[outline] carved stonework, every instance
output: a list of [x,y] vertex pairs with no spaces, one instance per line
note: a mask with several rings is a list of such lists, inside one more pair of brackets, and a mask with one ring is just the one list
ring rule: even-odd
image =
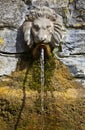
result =
[[60,15],[56,14],[54,10],[50,9],[50,8],[45,6],[41,7],[39,6],[37,6],[35,7],[30,10],[25,22],[23,25],[24,39],[29,47],[29,48],[33,48],[38,45],[38,46],[42,44],[45,45],[49,45],[51,49],[56,48],[58,48],[60,45],[60,43],[62,39],[62,17]]

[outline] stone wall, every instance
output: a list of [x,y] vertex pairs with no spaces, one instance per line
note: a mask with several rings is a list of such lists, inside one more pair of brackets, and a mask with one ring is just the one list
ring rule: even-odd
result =
[[4,75],[8,75],[9,74],[13,71],[15,71],[17,65],[18,59],[16,54],[19,53],[25,52],[24,51],[24,49],[25,47],[23,43],[23,38],[22,34],[20,30],[20,28],[23,23],[25,19],[25,17],[27,10],[27,6],[20,0],[14,0],[16,1],[8,0],[1,0],[0,3],[0,76]]
[[61,60],[64,63],[68,66],[69,66],[70,69],[77,81],[80,81],[85,87],[85,2],[84,0],[80,1],[82,0],[70,0],[68,6],[65,11],[64,23],[66,27],[66,34],[63,41],[64,41],[62,52],[60,55],[61,58],[62,56]]
[[74,76],[79,81],[84,85],[85,85],[85,56],[84,58],[85,52],[85,27],[85,1],[83,0],[58,0],[14,0],[1,0],[0,3],[0,76],[7,75],[8,75],[16,69],[18,60],[20,55],[21,54],[26,51],[26,46],[23,41],[22,26],[23,22],[24,22],[26,14],[27,14],[29,6],[32,5],[36,4],[41,5],[45,5],[50,6],[50,7],[55,9],[56,13],[59,13],[63,18],[64,25],[66,29],[65,35],[63,40],[62,51],[58,55],[61,61],[67,65],[70,69]]

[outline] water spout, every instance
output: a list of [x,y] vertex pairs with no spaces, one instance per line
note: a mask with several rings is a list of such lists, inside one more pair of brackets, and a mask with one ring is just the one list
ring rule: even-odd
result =
[[44,50],[45,49],[41,48],[41,55],[40,59],[41,67],[41,86],[44,86]]
[[42,126],[42,130],[44,130],[44,85],[45,81],[44,72],[44,48],[41,48],[41,55],[40,59],[41,67],[41,120]]

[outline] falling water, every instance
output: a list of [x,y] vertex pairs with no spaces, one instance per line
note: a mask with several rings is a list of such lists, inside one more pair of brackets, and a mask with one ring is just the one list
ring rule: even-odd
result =
[[44,50],[45,49],[41,48],[41,55],[40,59],[41,67],[41,120],[42,126],[42,130],[44,130],[44,78],[45,80],[44,73]]

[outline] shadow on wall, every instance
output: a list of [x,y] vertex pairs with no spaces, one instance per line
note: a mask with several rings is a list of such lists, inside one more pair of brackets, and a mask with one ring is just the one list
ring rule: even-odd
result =
[[28,50],[29,50],[27,45],[24,40],[24,35],[22,29],[22,25],[18,30],[17,34],[16,43],[16,52],[19,53],[23,54],[24,53],[28,52]]

